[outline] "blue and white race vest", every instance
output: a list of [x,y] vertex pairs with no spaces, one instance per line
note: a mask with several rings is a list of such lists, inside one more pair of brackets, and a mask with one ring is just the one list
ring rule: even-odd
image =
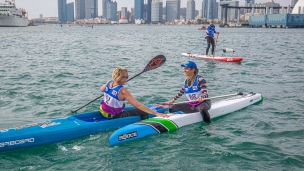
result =
[[119,95],[119,91],[124,87],[121,85],[119,85],[112,88],[109,87],[110,83],[113,82],[112,80],[108,82],[104,91],[104,99],[100,107],[100,110],[103,115],[108,114],[117,114],[123,111],[125,105],[124,104],[124,100],[120,100],[118,96]]
[[199,104],[202,102],[198,102],[199,97],[203,96],[202,95],[201,89],[198,84],[198,78],[201,76],[197,75],[194,80],[194,82],[192,86],[190,88],[188,85],[188,80],[185,81],[184,87],[185,93],[187,97],[188,101],[196,101],[194,102],[188,102],[188,104],[194,106]]

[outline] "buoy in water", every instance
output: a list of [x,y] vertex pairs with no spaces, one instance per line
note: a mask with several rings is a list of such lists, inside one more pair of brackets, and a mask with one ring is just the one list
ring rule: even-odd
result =
[[223,52],[225,53],[232,52],[236,52],[232,49],[230,48],[227,48],[223,49]]

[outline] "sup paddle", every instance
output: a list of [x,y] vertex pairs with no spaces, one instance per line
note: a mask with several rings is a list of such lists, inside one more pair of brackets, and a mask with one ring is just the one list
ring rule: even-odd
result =
[[[212,97],[208,98],[204,98],[203,100],[207,100],[219,98],[227,97],[240,95],[244,95],[244,93],[240,92],[236,94],[231,94],[219,96]],[[182,101],[184,102],[172,103],[175,104],[179,104],[189,102],[198,102],[196,101]],[[161,104],[168,105],[168,103],[166,102],[164,102]]]
[[[127,82],[140,75],[145,72],[155,69],[159,67],[165,63],[166,59],[164,55],[159,55],[155,56],[153,59],[152,58],[143,70],[139,73],[132,77],[127,80]],[[82,106],[75,110],[73,110],[70,112],[74,113],[86,106],[98,99],[102,97],[105,94],[103,94],[99,96]]]
[[216,49],[219,35],[218,33],[216,40],[214,49],[213,60],[214,58]]

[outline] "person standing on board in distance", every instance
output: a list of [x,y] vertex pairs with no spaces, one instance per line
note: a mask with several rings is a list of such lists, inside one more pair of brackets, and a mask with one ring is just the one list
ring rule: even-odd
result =
[[212,20],[210,20],[210,24],[207,28],[206,31],[207,47],[206,52],[206,56],[208,56],[209,49],[210,47],[210,43],[212,46],[212,50],[211,48],[212,55],[214,58],[215,43],[217,40],[214,35],[214,33],[217,34],[219,34],[219,32],[216,32],[215,29],[214,21]]
[[[122,86],[127,83],[126,82],[128,78],[128,73],[127,69],[123,68],[117,68],[113,71],[112,75],[112,79],[114,79],[107,82],[107,83],[101,86],[100,91],[105,93],[104,94],[104,98],[100,106],[100,111],[103,116],[109,119],[113,119],[125,117],[130,116],[135,116],[140,115],[142,120],[147,119],[148,117],[148,113],[150,113],[160,117],[169,117],[168,115],[162,114],[152,110],[139,102],[135,99],[127,89]],[[126,100],[132,105],[136,107],[136,109],[129,110],[127,111],[123,111],[125,105],[124,101]]]
[[[206,124],[211,124],[210,116],[208,111],[211,107],[211,102],[208,100],[204,100],[204,98],[208,98],[208,93],[207,88],[206,81],[202,76],[198,75],[199,70],[198,69],[196,65],[193,61],[188,61],[188,63],[186,64],[181,65],[181,67],[184,67],[184,72],[186,76],[183,87],[180,90],[177,94],[169,103],[174,105],[169,109],[170,113],[180,111],[184,113],[189,113],[200,112],[203,118],[204,122],[208,123]],[[182,96],[184,94],[186,94],[188,101],[188,102],[177,104],[173,104],[175,100],[176,100]]]

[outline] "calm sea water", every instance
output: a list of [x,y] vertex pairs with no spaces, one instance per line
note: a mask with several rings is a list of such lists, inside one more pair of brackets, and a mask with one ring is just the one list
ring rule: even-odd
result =
[[[199,67],[200,73],[206,78],[210,97],[241,92],[260,92],[265,98],[263,102],[214,120],[215,131],[211,131],[205,123],[199,123],[183,127],[176,131],[146,138],[109,148],[108,139],[115,130],[110,130],[60,143],[29,149],[0,153],[0,170],[182,170],[304,170],[304,118],[304,84],[303,29],[217,28],[221,33],[218,38],[216,54],[222,55],[222,48],[232,48],[237,52],[227,55],[245,58],[241,63],[224,63],[193,59]],[[111,73],[115,67],[128,67],[130,77],[140,72],[151,58],[159,54],[165,55],[168,61],[159,68],[141,75],[129,82],[126,86],[137,100],[143,103],[153,103],[171,100],[181,87],[184,79],[184,74],[180,64],[187,62],[188,58],[180,55],[183,51],[204,54],[206,44],[203,31],[198,30],[199,26],[100,26],[92,27],[67,26],[61,27],[53,25],[22,28],[0,28],[0,130],[7,128],[45,120],[65,117],[71,115],[70,111],[79,107],[100,95],[99,87],[111,78]],[[96,101],[79,112],[98,110],[99,101]],[[185,101],[185,96],[179,101]]]

